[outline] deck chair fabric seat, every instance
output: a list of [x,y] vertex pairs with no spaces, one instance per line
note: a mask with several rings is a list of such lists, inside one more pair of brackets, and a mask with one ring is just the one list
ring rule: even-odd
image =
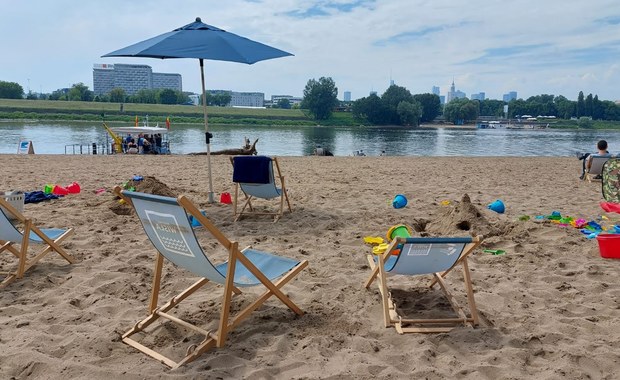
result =
[[594,180],[601,179],[595,177],[601,176],[604,164],[611,158],[614,157],[610,154],[606,154],[602,155],[598,154],[592,154],[585,159],[590,160],[591,164],[588,170],[586,166],[586,172],[584,178],[590,183]]
[[[239,220],[244,214],[265,215],[269,215],[274,216],[274,222],[281,218],[284,212],[284,202],[286,201],[289,213],[292,210],[285,185],[285,181],[284,177],[281,173],[279,163],[276,157],[258,156],[237,156],[230,158],[233,165],[233,182],[235,185],[235,191],[233,205],[235,221]],[[257,212],[252,204],[252,200],[257,198],[268,200],[276,198],[280,199],[279,207],[277,211],[269,212]],[[238,213],[239,189],[245,197],[245,201]],[[276,186],[276,176],[273,168],[275,165],[280,187]]]
[[[394,326],[398,333],[421,332],[429,333],[436,332],[447,332],[459,325],[477,326],[478,322],[478,315],[473,292],[467,258],[482,241],[482,236],[477,237],[414,237],[406,238],[398,237],[391,242],[385,252],[380,255],[368,254],[367,258],[371,269],[371,274],[365,285],[367,289],[377,279],[382,299],[384,322],[386,327]],[[456,314],[455,318],[421,318],[411,319],[399,314],[395,303],[391,295],[388,280],[393,275],[405,275],[409,276],[430,275],[434,278],[429,287],[439,284]],[[458,265],[462,265],[466,297],[469,308],[468,313],[460,306],[443,279]]]
[[[303,314],[302,310],[289,299],[279,288],[295,277],[309,263],[248,248],[239,251],[238,244],[227,239],[193,203],[184,196],[176,198],[126,191],[117,186],[113,191],[134,207],[147,236],[157,250],[153,284],[149,306],[149,315],[122,336],[124,342],[153,357],[172,368],[176,368],[194,360],[202,353],[214,347],[224,347],[228,332],[274,295],[295,313],[299,315]],[[161,354],[133,339],[132,335],[143,331],[160,317],[204,335],[204,339],[199,345],[190,347],[186,356],[181,361],[176,361]],[[183,300],[209,282],[223,285],[223,293],[217,328],[207,331],[167,313]],[[159,294],[163,262],[163,258],[202,278],[164,305],[159,305]],[[195,218],[204,228],[197,231],[207,231],[229,252],[227,261],[215,265],[200,245],[196,237],[196,230],[192,228],[189,216]],[[264,293],[230,319],[231,299],[234,294],[241,294],[241,287],[260,286],[264,288]]]
[[[18,258],[17,269],[13,271],[8,271],[2,274],[6,275],[0,284],[0,288],[5,287],[16,279],[22,278],[26,271],[32,267],[45,256],[51,252],[56,252],[68,262],[71,264],[75,263],[75,259],[64,250],[59,244],[73,234],[73,228],[64,229],[56,228],[40,228],[34,225],[31,219],[26,217],[8,202],[0,198],[0,240],[0,253],[7,251]],[[32,244],[43,246],[42,249],[33,256],[28,252]],[[23,230],[17,228],[10,219],[23,223]],[[15,248],[19,245],[19,249]]]

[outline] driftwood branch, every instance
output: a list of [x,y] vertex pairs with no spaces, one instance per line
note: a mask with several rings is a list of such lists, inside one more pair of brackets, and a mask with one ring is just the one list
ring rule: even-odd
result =
[[[245,145],[241,148],[233,149],[227,149],[216,151],[209,153],[212,155],[256,155],[257,153],[256,148],[256,144],[259,139],[256,139],[252,145],[249,144],[249,141],[246,137],[245,141]],[[199,153],[189,153],[192,155],[206,155],[206,152],[201,152]]]

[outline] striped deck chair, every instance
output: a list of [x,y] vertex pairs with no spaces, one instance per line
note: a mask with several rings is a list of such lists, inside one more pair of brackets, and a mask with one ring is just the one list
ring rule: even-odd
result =
[[[35,226],[31,219],[26,217],[8,202],[0,196],[0,253],[7,251],[18,258],[18,262],[17,269],[3,272],[5,276],[0,285],[2,289],[15,280],[23,277],[24,273],[32,267],[49,253],[55,251],[71,264],[75,263],[75,259],[64,250],[59,244],[73,233],[73,228],[66,229],[48,228],[39,228]],[[27,252],[32,243],[44,247],[40,251],[33,256]],[[23,224],[22,232],[9,220],[12,219]],[[19,250],[14,246],[19,245]]]
[[[238,221],[243,214],[266,215],[274,216],[274,222],[283,216],[285,200],[288,207],[288,211],[291,212],[291,207],[285,184],[284,177],[281,173],[279,164],[277,158],[264,156],[238,156],[230,158],[233,165],[233,182],[235,183],[234,204],[234,211],[235,221]],[[278,210],[273,212],[256,210],[252,204],[252,200],[257,198],[270,200],[275,198],[279,199],[279,206]],[[241,208],[241,211],[237,212],[237,206],[239,202],[239,189],[245,196],[245,202]],[[277,173],[277,177],[280,183],[280,188],[277,187],[273,167],[275,163]]]
[[[303,315],[302,310],[279,289],[296,276],[309,263],[247,248],[239,250],[238,243],[228,240],[192,202],[183,195],[176,198],[126,191],[117,186],[113,191],[134,207],[146,234],[157,251],[152,290],[148,309],[149,315],[121,337],[124,342],[174,369],[192,361],[211,348],[224,346],[228,333],[271,297],[275,296],[296,314]],[[190,330],[203,336],[202,340],[188,347],[186,356],[179,361],[171,359],[139,342],[132,337],[136,333],[142,332],[160,318],[163,318],[175,324]],[[211,321],[212,329],[206,330],[168,313],[209,281],[223,286],[223,293],[219,313],[219,322]],[[164,258],[199,277],[199,280],[163,305],[158,305],[163,262]],[[204,228],[197,231],[207,231],[228,251],[228,260],[219,264],[214,264],[200,246],[189,220],[191,214]],[[234,294],[241,294],[240,288],[258,286],[264,288],[264,293],[231,318],[231,299]]]
[[[435,238],[423,237],[416,237],[408,238],[398,237],[393,240],[383,254],[379,255],[368,254],[368,259],[372,272],[365,285],[367,289],[377,278],[382,300],[384,322],[386,327],[394,326],[399,334],[415,332],[427,333],[446,332],[459,325],[477,326],[478,322],[478,315],[476,307],[467,259],[468,255],[482,242],[482,236],[476,237],[439,237]],[[433,275],[433,280],[429,286],[430,288],[438,283],[451,305],[456,315],[448,318],[426,318],[408,319],[398,313],[388,285],[388,277],[395,274],[402,275]],[[444,278],[458,264],[462,265],[466,296],[469,308],[469,315],[460,306],[449,290]]]

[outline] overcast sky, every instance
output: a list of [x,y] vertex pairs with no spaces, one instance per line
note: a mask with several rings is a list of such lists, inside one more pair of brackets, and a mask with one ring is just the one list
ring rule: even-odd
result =
[[259,62],[253,65],[211,61],[205,61],[206,88],[265,93],[266,98],[275,95],[301,96],[308,79],[324,77],[333,77],[342,100],[344,91],[350,91],[354,100],[376,91],[380,96],[392,81],[416,94],[430,92],[433,86],[438,86],[444,96],[454,78],[456,88],[468,94],[485,92],[488,99],[501,99],[504,92],[517,91],[519,99],[541,94],[563,95],[575,101],[579,92],[597,94],[601,100],[620,100],[620,0],[516,0],[510,1],[488,0],[359,0],[355,1],[275,0],[105,0],[95,1],[73,0],[0,0],[0,80],[19,83],[27,91],[48,93],[81,82],[93,89],[93,63],[133,63],[150,65],[154,72],[182,74],[184,91],[200,92],[199,61],[190,59],[100,58],[104,54],[190,23],[198,16],[206,23],[289,52],[294,56]]

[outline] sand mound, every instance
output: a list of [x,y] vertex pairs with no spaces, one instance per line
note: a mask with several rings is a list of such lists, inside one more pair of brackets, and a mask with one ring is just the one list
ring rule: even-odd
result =
[[[126,182],[123,186],[126,189],[134,188],[138,192],[158,195],[170,197],[176,197],[178,194],[167,186],[167,185],[156,178],[152,176],[146,176],[139,180],[132,179]],[[133,208],[125,203],[119,203],[116,197],[110,203],[109,209],[117,215],[128,215],[133,213]]]

